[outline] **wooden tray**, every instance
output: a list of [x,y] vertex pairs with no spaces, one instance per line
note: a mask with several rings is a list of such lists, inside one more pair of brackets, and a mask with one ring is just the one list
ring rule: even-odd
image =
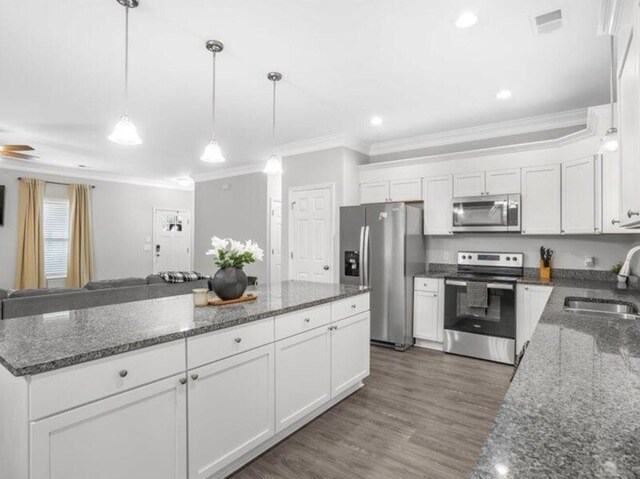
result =
[[234,304],[239,303],[256,300],[257,299],[257,295],[249,293],[239,298],[234,299],[230,300],[223,300],[216,297],[208,300],[209,305],[217,306],[224,305]]

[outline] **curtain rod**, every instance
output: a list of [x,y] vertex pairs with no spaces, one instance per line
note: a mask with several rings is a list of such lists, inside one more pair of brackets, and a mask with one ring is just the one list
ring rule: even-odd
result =
[[[52,184],[67,186],[69,185],[69,183],[65,183],[52,181],[46,181],[45,179],[45,183]],[[95,186],[95,185],[88,185],[93,189],[97,188]],[[17,180],[21,180],[22,178],[23,177],[18,177]]]

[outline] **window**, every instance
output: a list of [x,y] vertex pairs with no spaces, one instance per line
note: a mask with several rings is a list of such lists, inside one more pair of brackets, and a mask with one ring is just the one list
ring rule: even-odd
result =
[[45,266],[46,279],[65,278],[67,274],[67,267],[69,236],[69,204],[68,200],[58,199],[51,199],[45,198],[44,203],[44,216],[43,220],[44,232]]

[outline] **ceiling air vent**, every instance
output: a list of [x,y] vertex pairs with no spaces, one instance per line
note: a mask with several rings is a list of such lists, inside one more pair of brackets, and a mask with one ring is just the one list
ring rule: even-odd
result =
[[553,11],[536,16],[532,18],[533,27],[536,34],[546,34],[552,32],[561,28],[563,24],[563,13],[561,9]]

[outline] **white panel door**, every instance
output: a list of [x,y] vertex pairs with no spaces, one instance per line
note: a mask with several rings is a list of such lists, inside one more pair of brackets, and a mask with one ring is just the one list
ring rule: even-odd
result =
[[454,175],[454,188],[453,186],[454,197],[463,197],[484,195],[485,191],[485,176],[484,172],[475,172],[477,173],[460,174]]
[[270,223],[270,244],[271,248],[270,255],[270,282],[280,282],[282,279],[282,249],[281,251],[282,238],[281,234],[282,228],[282,201],[273,199],[271,200]]
[[110,479],[134,478],[139,479],[183,479],[187,477],[186,450],[186,387],[180,383],[181,376],[177,376],[160,381],[32,423],[31,428],[31,479],[85,479],[89,478]]
[[522,169],[522,234],[560,234],[561,230],[561,170],[560,165],[547,165],[549,166],[529,167]]
[[189,371],[189,395],[188,399],[189,413],[188,421],[189,451],[189,478],[208,478],[215,473],[272,436],[274,432],[274,417],[275,403],[274,386],[275,380],[274,357],[274,345],[271,344]]
[[424,231],[425,235],[447,235],[452,234],[452,214],[453,180],[451,175],[426,178],[423,181],[424,207]]
[[190,247],[191,237],[190,214],[189,210],[176,210],[154,209],[154,233],[153,254],[154,260],[153,264],[154,268],[154,273],[165,271],[189,271],[191,268],[191,256]]
[[390,185],[388,181],[380,181],[376,182],[360,183],[360,204],[379,203],[388,202],[390,197]]
[[512,169],[491,171],[485,172],[485,192],[487,195],[516,194],[521,192],[521,172],[519,168]]
[[279,432],[319,407],[331,398],[331,333],[327,324],[316,329],[276,342],[276,395],[278,399],[276,405],[276,432]]
[[334,398],[347,389],[357,384],[369,375],[370,349],[370,314],[369,311],[332,323],[331,346],[331,397]]
[[414,337],[416,338],[438,342],[443,342],[443,325],[439,313],[438,293],[419,291],[414,291]]
[[422,201],[422,178],[413,178],[415,179],[393,180],[390,183],[390,193],[389,197],[390,201]]
[[290,263],[291,279],[310,281],[329,282],[333,281],[333,218],[332,191],[330,187],[306,190],[294,190],[290,192],[290,229],[291,233],[290,244]]
[[595,234],[596,197],[595,178],[595,162],[593,157],[589,157],[562,163],[562,234]]

